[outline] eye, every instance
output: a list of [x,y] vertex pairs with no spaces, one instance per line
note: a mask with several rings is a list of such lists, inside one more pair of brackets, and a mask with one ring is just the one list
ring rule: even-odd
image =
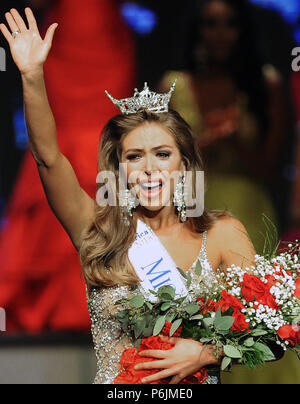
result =
[[158,152],[157,155],[158,157],[163,158],[169,158],[171,154],[170,152]]
[[132,161],[133,161],[141,157],[140,155],[136,154],[131,154],[133,155],[128,155],[127,158],[127,160]]

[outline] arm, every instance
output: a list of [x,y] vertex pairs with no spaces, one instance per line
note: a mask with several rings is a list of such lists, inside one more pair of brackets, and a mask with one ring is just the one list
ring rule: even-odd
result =
[[61,152],[58,146],[55,121],[49,104],[45,86],[43,71],[43,65],[46,60],[52,45],[52,41],[57,24],[52,24],[49,28],[43,41],[40,36],[34,16],[30,8],[26,8],[25,12],[29,26],[29,30],[15,8],[5,15],[11,31],[17,31],[21,32],[14,39],[5,24],[0,25],[1,32],[5,37],[9,44],[12,56],[21,74],[23,87],[25,110],[25,115],[28,133],[30,149],[38,167],[39,173],[50,207],[69,235],[76,248],[80,248],[83,231],[92,221],[95,203],[81,188],[71,165]]

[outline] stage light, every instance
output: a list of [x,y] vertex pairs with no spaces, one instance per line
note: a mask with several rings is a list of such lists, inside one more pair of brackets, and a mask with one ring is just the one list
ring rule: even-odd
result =
[[17,148],[21,150],[25,150],[28,146],[28,137],[27,132],[24,115],[24,111],[23,108],[18,108],[20,109],[15,110],[13,116],[13,120],[15,135],[15,144]]
[[288,22],[292,24],[296,24],[299,20],[300,14],[300,4],[299,0],[249,0],[254,4],[256,4],[264,7],[267,8],[275,10],[281,13],[282,15],[286,20]]
[[154,11],[144,6],[135,3],[127,2],[121,6],[121,12],[127,23],[134,31],[141,35],[149,34],[153,31],[157,24],[158,19]]

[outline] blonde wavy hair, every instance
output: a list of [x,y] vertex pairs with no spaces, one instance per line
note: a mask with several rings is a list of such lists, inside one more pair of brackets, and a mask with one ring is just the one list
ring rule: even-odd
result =
[[[130,220],[130,227],[124,222],[121,208],[117,202],[117,206],[102,206],[96,205],[94,221],[85,234],[79,253],[83,272],[87,284],[92,287],[111,287],[117,285],[125,285],[134,286],[140,281],[128,259],[128,251],[135,238],[136,233],[137,217],[135,213]],[[121,162],[122,142],[125,136],[133,130],[147,123],[155,123],[161,125],[172,134],[188,171],[193,171],[194,191],[195,192],[195,186],[196,171],[204,171],[204,164],[195,138],[190,127],[176,111],[171,110],[167,113],[154,114],[146,110],[141,110],[137,113],[130,115],[118,115],[112,118],[103,128],[98,157],[98,166],[99,172],[106,171],[113,172],[118,184],[119,178],[119,163]],[[187,218],[193,232],[201,233],[211,228],[216,221],[222,217],[232,215],[227,211],[206,211],[199,217]],[[117,201],[117,189],[115,197]]]

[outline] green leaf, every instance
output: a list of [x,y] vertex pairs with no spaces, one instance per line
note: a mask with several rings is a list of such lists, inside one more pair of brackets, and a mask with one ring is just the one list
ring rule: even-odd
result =
[[177,315],[176,313],[168,313],[166,317],[166,321],[173,322],[174,318],[175,319]]
[[222,317],[222,312],[220,308],[220,306],[216,313],[215,318],[215,322],[221,319]]
[[248,338],[248,339],[244,341],[243,345],[247,347],[252,347],[255,343],[254,339],[252,338]]
[[153,306],[150,302],[146,301],[145,303],[148,309],[151,310],[153,309]]
[[271,259],[277,255],[278,248],[280,244],[279,238],[278,235],[278,230],[276,226],[269,217],[265,214],[263,214],[263,222],[266,228],[266,232],[264,236],[264,241],[263,256],[267,258]]
[[223,358],[221,365],[221,370],[223,371],[230,366],[232,362],[232,358],[231,358],[227,356]]
[[212,326],[214,322],[214,318],[205,318],[204,320],[203,318],[203,323],[206,328],[208,328]]
[[187,275],[187,288],[189,289],[191,285],[192,281],[192,277],[190,272],[188,272]]
[[234,323],[235,319],[236,318],[231,317],[227,316],[229,317],[224,317],[216,318],[214,322],[214,324],[215,328],[219,330],[226,331],[230,329]]
[[142,339],[136,339],[133,344],[134,344],[134,346],[137,350],[140,346],[142,341]]
[[166,302],[162,304],[161,309],[162,311],[166,311],[167,310],[171,307],[172,303],[170,302]]
[[163,301],[168,302],[173,301],[173,297],[170,294],[166,293],[162,293],[159,297],[161,301]]
[[189,304],[184,308],[186,312],[190,315],[193,315],[199,312],[199,306],[195,304]]
[[167,296],[168,294],[168,299],[171,300],[175,298],[176,293],[175,289],[171,286],[163,286],[159,288],[158,292],[158,296],[161,297],[166,294]]
[[268,334],[268,332],[262,329],[254,329],[251,333],[251,335],[256,336],[263,336]]
[[186,271],[184,271],[178,267],[177,268],[177,269],[183,277],[185,279],[187,279],[187,274],[184,272]]
[[161,332],[163,329],[165,325],[166,320],[166,316],[160,316],[157,320],[154,327],[153,334],[154,336],[158,336]]
[[143,334],[147,324],[146,323],[146,318],[144,317],[139,319],[134,323],[133,328],[133,329],[135,336],[136,340],[137,339],[143,336]]
[[143,297],[139,296],[136,296],[131,299],[130,300],[130,305],[135,308],[139,308],[143,307],[143,306],[145,303],[145,301]]
[[238,359],[242,358],[242,356],[239,350],[233,346],[231,345],[228,345],[224,346],[224,351],[225,355],[229,357],[229,358]]
[[212,341],[214,339],[210,337],[202,337],[200,340],[201,343],[208,343]]
[[204,315],[198,314],[192,317],[191,316],[191,320],[203,320],[203,316]]
[[196,264],[196,266],[195,271],[196,275],[200,277],[202,274],[203,270],[200,260],[198,260]]
[[182,319],[179,319],[177,320],[173,323],[171,328],[170,331],[169,336],[172,337],[181,325],[182,323]]
[[254,348],[263,353],[265,362],[266,361],[271,361],[276,359],[273,353],[268,346],[262,343],[258,342],[257,342],[253,345],[253,349]]

